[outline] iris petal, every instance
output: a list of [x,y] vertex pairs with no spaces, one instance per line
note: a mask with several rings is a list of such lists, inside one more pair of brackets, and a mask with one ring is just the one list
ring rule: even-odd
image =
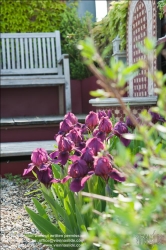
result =
[[122,182],[126,180],[126,178],[122,173],[117,170],[118,169],[112,168],[114,169],[110,172],[112,173],[109,173],[109,177],[110,177],[115,180],[119,182]]
[[127,147],[130,143],[131,141],[125,138],[124,139],[121,135],[120,140],[124,145],[125,146]]
[[71,177],[72,176],[68,176],[68,175],[64,177],[61,181],[61,183],[64,183],[68,181]]
[[23,176],[27,174],[32,171],[35,166],[33,163],[29,163],[31,164],[28,164],[28,168],[26,169],[24,169]]
[[71,191],[76,192],[82,191],[81,190],[85,187],[81,185],[81,179],[73,179],[71,183],[70,182],[70,187]]
[[63,165],[65,165],[67,162],[69,158],[69,152],[63,151],[65,152],[60,152],[58,158],[59,161],[60,159],[60,163]]

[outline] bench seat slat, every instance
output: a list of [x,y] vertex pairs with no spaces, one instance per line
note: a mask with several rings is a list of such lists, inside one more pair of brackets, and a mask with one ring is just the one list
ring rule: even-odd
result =
[[18,87],[24,87],[47,86],[52,86],[61,84],[65,84],[65,80],[64,76],[56,76],[58,75],[46,76],[39,75],[37,76],[27,76],[26,78],[23,76],[17,76],[5,77],[1,77],[1,88]]
[[[40,68],[37,68],[33,69],[13,69],[7,70],[3,69],[1,70],[1,74],[2,76],[5,75],[26,75],[41,74],[41,75],[46,74],[56,74],[58,72],[57,68],[46,68],[38,69]],[[24,76],[25,79],[26,76]]]

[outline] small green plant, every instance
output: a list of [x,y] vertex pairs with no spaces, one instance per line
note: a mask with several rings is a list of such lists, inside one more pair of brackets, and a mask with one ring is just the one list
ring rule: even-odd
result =
[[163,9],[164,6],[166,6],[166,0],[161,0],[157,2],[157,6],[159,10],[159,18],[162,19],[164,14]]
[[29,183],[30,181],[30,179],[21,177],[21,175],[13,175],[12,173],[8,173],[4,175],[6,179],[7,179],[14,182],[15,184],[19,186],[23,186]]

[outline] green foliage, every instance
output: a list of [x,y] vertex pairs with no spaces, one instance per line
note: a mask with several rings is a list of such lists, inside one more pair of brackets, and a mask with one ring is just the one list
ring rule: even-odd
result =
[[14,175],[11,173],[7,173],[6,175],[5,173],[5,178],[9,180],[14,182],[15,184],[19,186],[26,185],[31,181],[27,178],[25,180],[22,176],[21,178],[21,175]]
[[161,0],[157,2],[157,6],[159,10],[159,18],[162,19],[164,14],[163,9],[163,8],[166,4],[166,0]]
[[20,0],[15,1],[11,0],[0,0],[1,10],[1,33],[12,33],[29,32],[53,32],[58,29],[61,21],[61,13],[66,9],[66,3],[59,0],[36,1]]
[[[88,198],[84,199],[82,197],[79,193],[75,193],[70,190],[68,183],[62,184],[58,183],[51,186],[51,189],[47,189],[42,183],[41,185],[41,189],[45,202],[39,202],[37,199],[33,198],[33,202],[37,210],[37,212],[32,211],[30,208],[26,207],[25,208],[30,217],[42,235],[38,235],[28,234],[26,236],[43,244],[53,247],[53,249],[58,249],[53,246],[57,243],[56,238],[56,234],[64,236],[64,235],[68,235],[70,241],[73,235],[81,236],[82,231],[87,232],[87,230],[94,218],[97,218],[97,215],[93,215],[92,210],[105,211],[105,201],[97,200],[99,201],[93,201],[92,204]],[[94,179],[89,182],[85,189],[86,192],[92,192],[98,194],[105,194],[105,184],[97,175]],[[58,165],[52,165],[53,170],[55,178],[63,178],[66,173],[63,173]],[[68,248],[65,249],[73,249],[68,242]],[[80,212],[84,206],[84,210],[82,213]],[[80,243],[79,240],[77,245],[81,245],[81,241]],[[80,236],[76,239],[80,240]],[[79,247],[73,248],[78,249]],[[63,240],[60,241],[63,243]],[[74,244],[76,245],[76,241]]]
[[90,76],[91,74],[87,67],[83,64],[81,54],[80,56],[80,52],[77,48],[77,45],[79,41],[83,39],[90,34],[89,33],[88,23],[90,23],[92,18],[91,14],[87,12],[82,18],[78,17],[77,5],[78,4],[74,3],[66,7],[65,11],[61,14],[61,18],[60,29],[62,41],[62,52],[65,53],[69,54],[70,68],[71,79],[80,79],[80,80]]
[[[95,246],[99,249],[115,250],[120,249],[147,250],[146,249],[164,250],[166,242],[166,220],[165,216],[166,212],[166,128],[166,122],[161,124],[157,123],[153,124],[148,113],[145,109],[140,115],[142,124],[137,123],[137,128],[133,137],[135,144],[136,140],[142,142],[135,147],[136,151],[131,148],[134,144],[127,148],[121,144],[117,144],[117,150],[114,156],[115,163],[127,174],[127,180],[122,185],[116,186],[112,193],[118,194],[113,203],[107,198],[107,206],[105,212],[99,215],[97,219],[94,219],[89,231],[82,234],[84,242],[79,250],[91,250]],[[116,70],[119,64],[112,60],[109,66],[102,64],[103,60],[97,53],[93,46],[91,41],[88,39],[81,42],[82,54],[86,61],[96,74],[100,74],[106,86],[108,91],[115,87],[119,84],[119,79],[126,78],[136,73],[139,68],[146,69],[150,66],[150,61],[140,61],[132,66],[126,67],[121,64],[120,70]],[[151,109],[153,112],[157,112],[166,119],[166,84],[166,75],[159,71],[154,72],[150,72],[149,76],[156,84],[155,92],[158,96],[157,106]],[[157,55],[158,50],[153,40],[146,38],[144,42],[144,48],[141,47],[145,54],[156,53]],[[100,70],[94,68],[94,62],[100,64]],[[142,159],[138,161],[137,152],[141,153]],[[129,134],[124,137],[132,139],[130,134]],[[93,199],[101,199],[94,195],[93,195]],[[134,163],[138,164],[137,168],[133,167]],[[124,105],[122,110],[126,110]],[[107,197],[100,197],[102,199]]]
[[117,2],[111,2],[112,6],[109,11],[106,17],[104,17],[101,21],[96,23],[92,31],[92,32],[96,47],[98,48],[100,53],[104,52],[105,49],[105,53],[108,57],[112,55],[112,42],[118,35],[121,40],[121,50],[124,50],[126,46],[126,35],[127,17],[129,1],[127,0],[121,0]]

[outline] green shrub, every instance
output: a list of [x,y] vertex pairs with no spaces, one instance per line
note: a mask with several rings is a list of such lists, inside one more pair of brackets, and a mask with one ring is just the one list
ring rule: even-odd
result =
[[121,40],[121,49],[124,50],[126,46],[126,34],[127,18],[129,1],[127,0],[121,0],[117,2],[112,2],[112,5],[106,17],[105,17],[99,22],[95,23],[95,25],[92,31],[93,36],[94,38],[95,44],[99,50],[100,54],[105,48],[107,52],[106,54],[110,56],[112,55],[112,42],[118,35]]
[[86,65],[83,64],[80,52],[77,48],[77,45],[79,41],[83,39],[87,36],[89,35],[89,29],[87,23],[87,22],[91,22],[92,16],[91,14],[87,12],[82,18],[79,18],[77,8],[77,4],[75,3],[71,3],[73,4],[68,5],[64,12],[61,14],[61,18],[60,29],[62,41],[62,52],[65,53],[69,54],[70,68],[71,79],[83,79],[91,75],[91,74]]
[[52,32],[59,29],[60,21],[61,23],[61,18],[60,14],[64,11],[66,7],[66,3],[59,0],[36,1],[20,0],[15,1],[11,0],[0,0],[1,10],[1,33],[8,33],[33,32]]

